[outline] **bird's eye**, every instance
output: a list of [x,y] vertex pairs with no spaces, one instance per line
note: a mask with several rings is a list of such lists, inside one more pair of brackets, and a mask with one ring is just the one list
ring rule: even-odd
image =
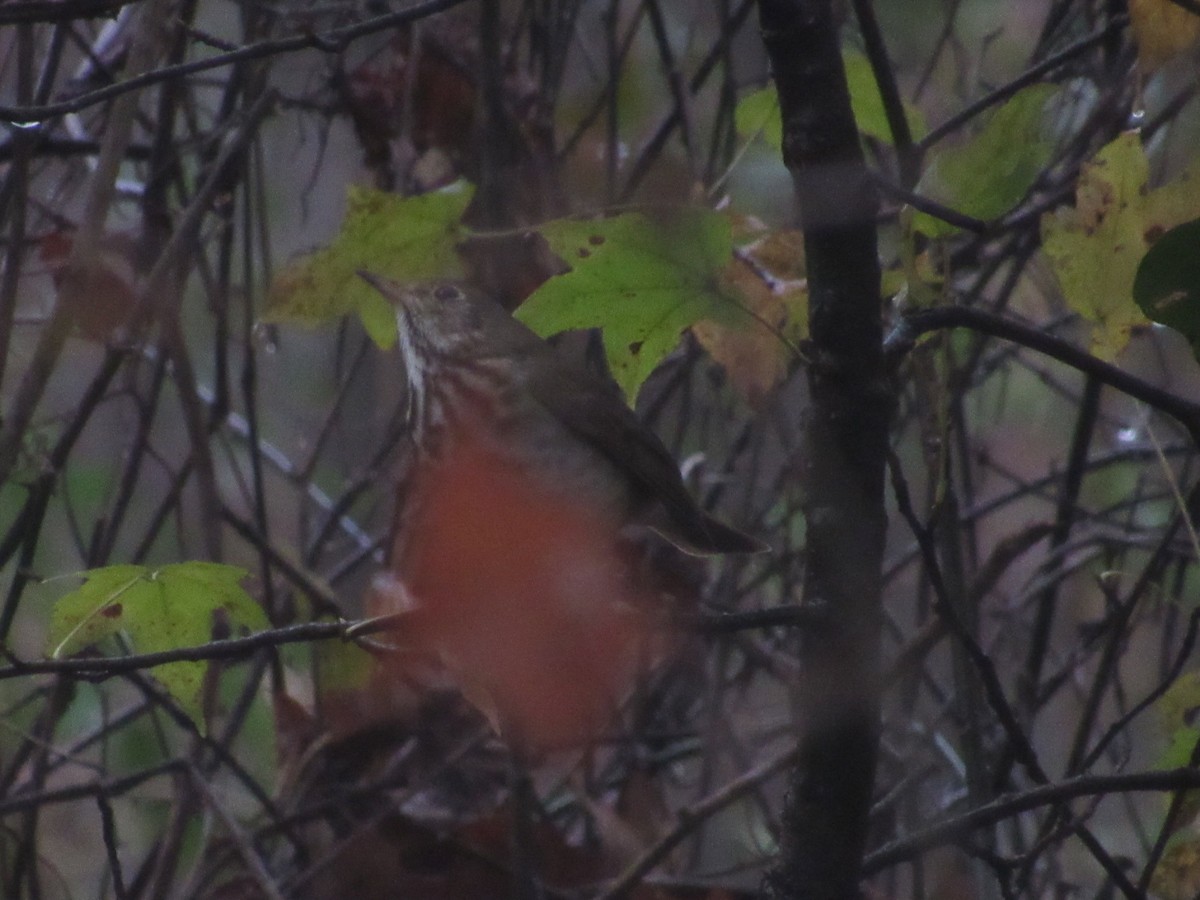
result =
[[462,296],[460,290],[452,285],[440,285],[435,289],[434,294],[435,298],[441,302],[448,302],[457,299]]

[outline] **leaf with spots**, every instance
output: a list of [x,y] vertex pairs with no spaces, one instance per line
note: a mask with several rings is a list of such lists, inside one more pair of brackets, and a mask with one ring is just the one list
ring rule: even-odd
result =
[[392,346],[398,337],[394,311],[384,298],[357,275],[359,269],[407,282],[459,278],[465,273],[456,246],[466,233],[460,221],[473,193],[473,187],[461,181],[441,191],[410,197],[356,187],[350,189],[346,215],[340,232],[330,245],[300,259],[274,278],[267,300],[266,321],[319,324],[357,311],[369,336],[384,350]]
[[594,221],[556,220],[539,229],[553,250],[572,270],[548,280],[517,310],[517,317],[543,336],[563,331],[597,327],[602,329],[607,358],[614,376],[631,403],[648,375],[679,342],[682,333],[702,318],[735,323],[743,319],[723,284],[721,274],[732,257],[731,225],[724,215],[705,210],[691,210],[660,219],[636,212]]
[[[216,636],[231,637],[267,627],[266,615],[240,585],[248,573],[239,567],[208,562],[187,562],[154,569],[136,565],[117,565],[85,572],[83,585],[55,602],[51,619],[47,654],[55,660],[71,656],[116,635],[125,633],[137,653],[149,653],[204,645]],[[154,667],[151,672],[198,724],[203,724],[202,693],[208,662],[178,661]]]
[[1200,214],[1200,194],[1196,170],[1192,169],[1154,191],[1148,191],[1148,164],[1138,133],[1123,134],[1100,150],[1082,169],[1077,185],[1075,206],[1044,215],[1041,224],[1044,251],[1056,275],[1068,305],[1093,324],[1092,351],[1102,358],[1111,359],[1125,347],[1133,328],[1149,321],[1134,301],[1133,291],[1136,272],[1151,243],[1168,229]]

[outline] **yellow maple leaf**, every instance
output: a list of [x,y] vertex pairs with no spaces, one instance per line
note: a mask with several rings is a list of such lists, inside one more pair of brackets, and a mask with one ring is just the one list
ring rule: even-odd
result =
[[1043,250],[1056,275],[1068,305],[1095,326],[1092,337],[1092,353],[1111,360],[1124,348],[1134,327],[1149,323],[1131,296],[1137,267],[1152,242],[1167,229],[1200,215],[1200,171],[1195,167],[1157,190],[1148,191],[1148,165],[1139,134],[1128,131],[1100,150],[1081,170],[1077,186],[1075,206],[1044,215],[1042,221]]

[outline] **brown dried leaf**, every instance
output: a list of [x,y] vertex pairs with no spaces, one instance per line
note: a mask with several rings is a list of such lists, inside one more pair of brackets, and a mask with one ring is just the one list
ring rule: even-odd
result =
[[[776,280],[776,271],[795,276],[802,263],[797,261],[795,245],[790,245],[789,231],[770,236],[755,247],[754,259],[764,268],[758,268],[743,256],[734,258],[722,272],[722,281],[727,291],[738,298],[746,314],[744,323],[734,326],[705,319],[691,328],[701,345],[723,368],[737,390],[752,407],[758,408],[773,388],[785,377],[796,354],[796,344],[805,337],[807,330],[807,285],[800,279]],[[758,257],[758,247],[765,256]]]
[[1164,900],[1192,900],[1200,895],[1200,839],[1194,836],[1184,840],[1178,840],[1169,845],[1155,871],[1150,885],[1152,893]]

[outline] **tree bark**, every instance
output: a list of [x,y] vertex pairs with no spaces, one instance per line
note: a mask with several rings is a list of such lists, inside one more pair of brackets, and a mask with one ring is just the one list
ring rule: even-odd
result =
[[808,372],[811,404],[806,420],[804,472],[807,525],[805,603],[824,611],[824,625],[803,631],[802,711],[799,760],[785,801],[779,858],[764,887],[768,897],[838,899],[857,897],[860,865],[866,842],[879,736],[881,573],[886,521],[882,497],[892,402],[884,371],[879,270],[875,229],[876,197],[865,167],[850,103],[831,3],[826,0],[759,0],[760,23],[779,95],[783,127],[783,159],[792,175],[804,236],[810,303],[811,359]]

